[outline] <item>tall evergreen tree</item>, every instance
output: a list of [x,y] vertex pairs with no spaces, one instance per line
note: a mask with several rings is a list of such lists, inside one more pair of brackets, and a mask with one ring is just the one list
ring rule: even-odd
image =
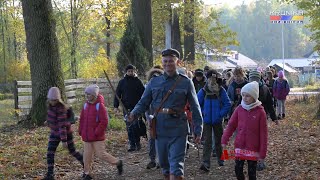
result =
[[144,75],[145,73],[148,69],[149,65],[148,58],[150,55],[147,50],[143,47],[141,41],[136,24],[135,24],[132,16],[130,15],[127,22],[126,30],[120,42],[120,49],[118,53],[117,54],[117,66],[119,73],[120,77],[121,76],[125,73],[123,72],[127,64],[132,64],[136,66],[140,75]]
[[135,23],[138,29],[142,45],[149,53],[148,56],[149,65],[152,66],[153,62],[153,58],[152,39],[152,19],[151,4],[151,0],[132,0],[131,7],[132,5],[132,15]]

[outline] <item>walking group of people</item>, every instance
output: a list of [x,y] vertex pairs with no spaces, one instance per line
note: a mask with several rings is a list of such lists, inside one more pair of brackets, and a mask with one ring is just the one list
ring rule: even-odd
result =
[[[248,163],[248,171],[249,179],[256,179],[256,170],[263,170],[264,161],[266,157],[268,132],[267,127],[267,117],[270,117],[277,125],[279,119],[285,118],[285,100],[290,90],[288,82],[285,77],[283,71],[276,72],[274,67],[268,67],[264,70],[252,70],[248,72],[240,67],[220,73],[216,70],[207,66],[203,69],[197,69],[192,73],[179,66],[180,60],[180,53],[174,49],[167,49],[162,52],[162,66],[154,66],[147,74],[147,82],[145,86],[137,76],[135,66],[127,65],[125,77],[119,82],[116,91],[118,98],[113,99],[115,112],[119,113],[119,106],[122,102],[125,109],[123,113],[125,118],[129,142],[128,152],[139,151],[141,147],[139,130],[141,118],[145,118],[153,138],[149,138],[148,146],[150,161],[147,165],[147,169],[160,167],[165,180],[173,180],[184,179],[184,162],[187,149],[188,135],[193,134],[193,141],[197,144],[203,143],[203,154],[200,169],[206,172],[210,171],[210,156],[216,156],[218,166],[224,166],[224,161],[221,157],[223,151],[228,144],[230,137],[234,135],[235,171],[237,179],[245,179],[243,168],[246,159]],[[92,179],[90,173],[93,154],[117,167],[120,175],[123,170],[123,162],[107,153],[104,145],[105,131],[108,121],[108,117],[103,97],[99,92],[99,88],[95,85],[91,85],[84,90],[87,98],[80,116],[79,134],[84,142],[84,154],[82,155],[75,150],[70,125],[66,120],[68,107],[62,102],[58,89],[54,87],[49,90],[48,97],[48,122],[51,132],[49,140],[47,160],[48,164],[48,170],[47,177],[53,177],[53,171],[54,153],[60,141],[62,142],[64,147],[68,147],[70,153],[77,158],[84,168],[83,179]]]

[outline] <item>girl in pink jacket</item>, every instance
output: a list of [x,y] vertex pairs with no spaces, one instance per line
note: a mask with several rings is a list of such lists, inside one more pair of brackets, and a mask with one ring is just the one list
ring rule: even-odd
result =
[[237,134],[234,142],[236,163],[235,168],[235,172],[238,180],[244,180],[245,178],[243,171],[244,161],[247,160],[248,164],[248,170],[249,180],[256,180],[256,174],[257,160],[262,161],[265,159],[267,150],[267,139],[268,135],[267,128],[267,123],[266,114],[263,107],[258,99],[259,95],[259,86],[257,82],[252,82],[245,85],[241,90],[242,100],[240,105],[236,109],[232,115],[227,127],[223,134],[222,139],[222,147],[225,148],[228,143],[229,139],[232,135],[235,130],[237,130]]
[[105,149],[105,131],[107,127],[108,121],[108,115],[104,104],[104,100],[103,96],[99,94],[99,87],[96,85],[90,85],[85,89],[85,93],[87,100],[81,112],[80,118],[79,129],[79,134],[84,142],[84,152],[83,156],[84,164],[84,170],[83,179],[88,180],[92,179],[91,175],[90,175],[92,160],[94,154],[99,158],[111,164],[116,166],[120,175],[122,174],[123,169],[123,165],[122,160],[120,160],[107,153]]

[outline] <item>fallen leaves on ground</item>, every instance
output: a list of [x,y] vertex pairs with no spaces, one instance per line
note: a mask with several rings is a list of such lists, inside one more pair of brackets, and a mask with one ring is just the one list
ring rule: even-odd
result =
[[[316,111],[316,106],[311,104],[295,103],[287,103],[287,116],[277,127],[273,122],[268,122],[269,132],[268,154],[265,160],[267,167],[264,171],[257,172],[258,179],[310,179],[318,180],[320,177],[320,129],[319,131],[320,120],[315,120],[312,118]],[[46,172],[46,153],[49,129],[45,127],[27,130],[16,126],[10,126],[0,129],[0,178],[9,179],[41,179]],[[145,139],[142,140],[142,148],[139,152],[127,153],[127,135],[125,130],[119,131],[113,131],[111,130],[107,132],[106,148],[109,153],[124,160],[124,176],[118,177],[116,168],[107,163],[100,162],[102,160],[95,159],[93,169],[95,179],[128,179],[132,180],[139,179],[163,179],[160,169],[147,170],[146,166],[149,161],[147,143]],[[216,158],[211,158],[211,168],[209,173],[204,173],[199,170],[202,154],[202,149],[200,149],[200,157],[198,157],[197,152],[194,148],[189,148],[185,164],[185,175],[186,179],[196,180],[205,179],[235,179],[234,168],[234,161],[226,161],[223,167],[218,166]],[[56,155],[55,164],[56,179],[80,179],[82,172],[82,166],[59,145]],[[80,138],[75,131],[74,135],[77,149],[82,153],[82,143]],[[247,173],[246,166],[244,172]]]

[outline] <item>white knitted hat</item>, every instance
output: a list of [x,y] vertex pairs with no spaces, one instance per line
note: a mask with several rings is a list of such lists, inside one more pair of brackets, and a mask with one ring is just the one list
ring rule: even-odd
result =
[[241,95],[244,91],[245,92],[249,94],[256,100],[258,100],[259,94],[259,85],[256,81],[252,81],[254,82],[251,82],[242,87],[241,91]]
[[97,97],[99,92],[99,87],[95,84],[91,84],[93,85],[89,85],[85,90],[85,93],[90,94],[96,97]]

